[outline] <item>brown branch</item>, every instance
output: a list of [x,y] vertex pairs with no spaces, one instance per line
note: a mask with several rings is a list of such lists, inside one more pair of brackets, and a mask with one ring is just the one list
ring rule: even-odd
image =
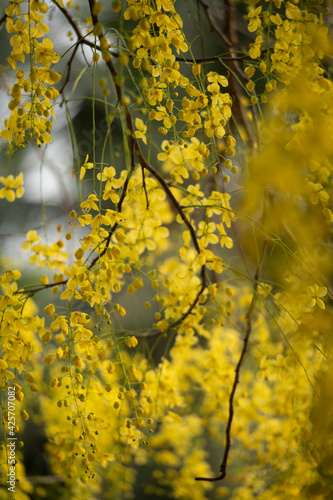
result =
[[[22,293],[33,294],[48,288],[53,288],[60,285],[66,285],[70,278],[58,282],[54,282],[47,284],[31,289],[18,290],[17,294],[18,293]],[[116,230],[119,225],[120,224],[116,222],[112,227],[108,235],[105,240],[105,245],[101,253],[96,257],[93,260],[88,267],[89,271],[106,252],[110,242],[112,236]],[[117,207],[118,213],[121,211],[121,205],[125,197],[130,175],[126,179],[121,197]],[[120,203],[120,209],[118,208]]]
[[[227,61],[239,61],[244,60],[250,58],[249,54],[244,54],[241,56],[225,56],[221,55],[211,56],[200,58],[195,58],[195,61],[191,58],[186,58],[179,56],[176,57],[176,61],[178,62],[193,63],[198,63],[202,64],[210,62]],[[264,52],[264,50],[261,51]],[[242,76],[243,78],[243,73]]]
[[235,370],[235,376],[229,398],[229,410],[227,423],[225,433],[225,447],[220,469],[220,475],[212,478],[200,477],[195,478],[196,481],[207,481],[212,482],[222,480],[226,475],[226,471],[229,453],[231,445],[231,429],[234,413],[234,398],[239,380],[241,367],[246,353],[251,332],[252,332],[252,314],[256,304],[257,299],[258,279],[258,267],[256,275],[251,303],[246,317],[247,321],[247,326],[245,335],[243,341],[243,348]]
[[[134,139],[131,137],[131,170],[129,175],[127,176],[120,199],[117,206],[118,214],[121,210],[122,204],[125,198],[127,191],[128,183],[135,166],[134,149]],[[95,258],[93,260],[88,267],[90,270],[106,252],[112,237],[119,224],[116,222],[112,227],[105,241],[105,246],[102,252]],[[83,35],[75,22],[66,9],[59,6],[59,4],[52,0],[54,4],[58,7],[65,16],[75,31],[79,39],[77,43],[83,42]],[[34,288],[30,290],[19,291],[18,293],[25,293],[33,294],[48,288],[52,288],[59,285],[66,285],[69,279],[58,282],[54,282]],[[122,94],[120,86],[116,82],[117,72],[111,60],[106,63],[116,84],[117,95],[120,103],[122,99]],[[127,126],[131,126],[131,131],[134,131],[133,123],[127,119]],[[93,2],[89,0],[90,6],[92,9]],[[72,54],[70,61],[72,62],[74,58]],[[78,44],[74,51],[75,52],[77,50]],[[96,17],[92,16],[95,20],[96,24]],[[127,111],[126,117],[129,113],[126,107]],[[94,47],[95,47],[95,44],[90,44]],[[64,91],[64,85],[61,90]],[[69,76],[68,79],[66,83],[69,81]],[[70,70],[70,64],[69,66],[69,72]]]
[[[194,228],[184,212],[182,208],[173,194],[168,184],[164,179],[146,160],[142,152],[138,141],[136,141],[136,146],[141,166],[152,174],[161,185],[175,208],[178,213],[189,230],[193,244],[198,254],[201,252],[200,248]],[[167,327],[169,331],[185,320],[191,313],[198,302],[201,295],[206,287],[206,272],[205,263],[201,267],[201,287],[198,292],[195,299],[184,314],[177,320],[176,320]],[[156,331],[142,336],[145,338],[152,338],[161,335],[162,331]]]
[[[195,480],[200,481],[206,481],[213,482],[221,480],[226,476],[228,458],[231,446],[231,430],[234,413],[234,400],[237,387],[239,381],[241,368],[247,351],[249,340],[252,330],[253,313],[257,302],[257,298],[260,273],[266,250],[267,240],[265,239],[263,243],[262,252],[254,278],[253,292],[251,302],[246,317],[247,325],[243,341],[243,347],[237,364],[235,370],[235,375],[231,391],[229,397],[229,407],[228,418],[225,433],[225,446],[221,464],[220,467],[220,474],[217,476],[212,478],[202,477],[196,477]],[[264,213],[263,219],[265,216],[265,211]]]
[[71,25],[75,32],[78,40],[78,43],[82,43],[94,49],[95,49],[95,44],[86,39],[75,21],[68,11],[63,7],[61,7],[55,0],[51,0],[54,4],[62,13],[66,18],[69,24]]
[[210,4],[209,0],[207,4],[205,0],[199,0],[199,2],[203,7],[206,10],[207,16],[213,30],[217,33],[224,43],[225,45],[231,49],[232,45],[231,41],[230,40],[222,30],[221,31],[222,26],[220,27],[216,22],[216,21],[215,17],[211,11],[211,2]]
[[[86,39],[75,21],[68,11],[63,7],[62,7],[54,0],[52,1],[65,17],[74,30],[77,37],[77,44],[72,55],[67,64],[68,67],[66,79],[59,92],[63,95],[65,101],[63,92],[70,79],[71,66],[73,62],[77,49],[78,45],[85,45],[95,50],[101,51],[101,46]],[[232,62],[244,60],[250,58],[249,54],[244,54],[240,56],[233,55],[230,49],[230,56],[219,56],[221,55],[199,58],[195,59],[195,62],[201,64],[218,61],[230,61]],[[209,18],[213,23],[215,31],[220,35],[228,46],[231,46],[230,42],[222,33],[214,21]],[[185,58],[181,56],[176,56],[176,62],[193,63],[193,59]],[[115,58],[119,57],[119,53],[110,50],[110,54]],[[244,79],[244,75],[240,68],[236,68],[236,70],[239,74],[240,77]],[[200,2],[208,9],[202,0],[197,0]],[[96,22],[97,16],[92,16]],[[94,25],[97,23],[93,20]],[[4,20],[6,16],[1,19]]]
[[149,200],[146,186],[145,175],[144,169],[145,168],[141,167],[142,171],[142,178],[143,188],[145,193],[146,201],[146,208],[148,211],[149,207]]
[[[138,154],[140,163],[143,169],[147,170],[158,180],[189,230],[196,250],[199,255],[200,249],[194,229],[169,187],[168,184],[160,174],[148,163],[143,154],[136,136],[131,114],[127,105],[123,104],[122,93],[121,87],[117,79],[118,75],[111,59],[105,62],[115,83],[118,100],[124,107],[127,126],[132,135],[132,138],[135,149]],[[88,0],[90,5],[92,20],[94,25],[98,23],[98,16],[93,14],[93,10],[94,0]],[[103,38],[103,34],[98,37]]]
[[[242,75],[242,80],[246,79],[237,59],[233,57],[235,51],[238,44],[238,36],[235,28],[236,6],[229,0],[224,0],[226,19],[226,27],[228,31],[228,35],[231,43],[230,48],[233,59],[230,65],[233,70]],[[234,109],[240,122],[243,126],[247,134],[250,146],[253,147],[255,142],[255,138],[249,123],[244,105],[242,103],[243,91],[239,83],[232,73],[230,80],[232,91],[235,95],[236,98],[233,104]]]
[[198,254],[201,252],[195,231],[190,221],[187,217],[177,200],[173,194],[167,182],[147,161],[144,156],[142,152],[138,143],[136,143],[140,163],[144,169],[148,170],[158,181],[161,185],[175,208],[190,232],[193,243],[196,250]]
[[60,6],[58,2],[56,0],[52,0],[53,4],[61,11],[66,18],[67,20],[74,30],[78,38],[82,40],[83,36],[78,26],[72,17],[69,13],[65,8]]
[[[88,33],[85,37],[83,34],[75,21],[68,11],[63,7],[61,7],[55,0],[51,0],[56,6],[63,14],[66,18],[67,20],[74,30],[77,36],[78,42],[86,45],[93,49],[101,50],[100,46],[96,45],[95,44],[95,43],[88,40],[85,38],[91,33]],[[119,54],[111,51],[112,56],[117,57],[118,57]]]
[[0,24],[4,23],[7,17],[7,14],[4,14],[0,19]]
[[70,79],[71,69],[72,63],[75,57],[79,45],[78,43],[75,47],[69,60],[67,63],[67,75],[65,80],[59,92],[63,97],[63,102],[61,103],[61,107],[65,100],[64,91],[65,88]]
[[33,294],[48,288],[53,288],[60,285],[64,285],[68,283],[69,277],[68,279],[57,282],[54,282],[39,286],[29,290],[30,289],[21,289],[16,292],[16,293],[23,294],[21,293]]
[[201,272],[202,284],[197,294],[195,299],[182,316],[169,325],[168,324],[167,332],[161,332],[160,330],[156,330],[150,333],[145,333],[141,335],[139,334],[135,334],[136,338],[141,338],[148,339],[160,336],[162,333],[166,333],[170,331],[180,324],[190,315],[197,304],[199,300],[201,295],[206,287],[206,280],[205,271],[201,267]]

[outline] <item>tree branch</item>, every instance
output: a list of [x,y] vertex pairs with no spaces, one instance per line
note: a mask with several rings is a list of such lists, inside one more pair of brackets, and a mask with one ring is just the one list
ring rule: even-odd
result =
[[65,101],[64,90],[66,86],[70,79],[71,67],[73,61],[75,57],[79,45],[78,43],[75,47],[69,60],[67,63],[67,75],[65,80],[59,92],[61,95],[62,93],[63,101],[60,106],[62,106],[63,102]]
[[263,243],[261,258],[254,276],[254,282],[252,298],[248,311],[246,315],[247,325],[243,342],[243,347],[237,364],[235,370],[235,376],[229,398],[229,410],[227,423],[225,431],[225,445],[224,452],[220,468],[220,474],[216,477],[211,478],[201,477],[196,477],[195,481],[206,481],[213,482],[221,480],[226,476],[228,458],[231,446],[231,430],[234,413],[234,400],[237,387],[239,380],[241,368],[243,363],[248,346],[249,340],[252,330],[252,323],[254,310],[257,302],[257,297],[260,273],[266,250],[267,240],[265,239]]
[[[239,61],[247,59],[251,59],[249,55],[250,54],[244,54],[240,56],[225,56],[221,55],[211,56],[200,58],[195,58],[195,62],[192,58],[186,58],[179,56],[176,57],[176,61],[178,62],[193,63],[198,63],[202,64],[210,62],[227,61]],[[263,49],[261,53],[267,52],[267,49]],[[244,78],[243,72],[242,74],[242,78]]]

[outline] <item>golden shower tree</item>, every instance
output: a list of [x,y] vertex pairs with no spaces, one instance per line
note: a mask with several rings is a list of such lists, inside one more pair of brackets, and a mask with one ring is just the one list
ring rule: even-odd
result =
[[[262,1],[99,0],[13,0],[3,2],[0,25],[6,51],[1,64],[7,111],[2,120],[1,206],[10,214],[13,207],[24,207],[24,177],[29,171],[28,153],[39,151],[42,165],[50,147],[63,147],[55,128],[60,113],[66,114],[68,154],[63,182],[78,185],[56,233],[42,203],[43,225],[29,228],[21,245],[28,257],[17,267],[14,255],[0,260],[1,382],[1,499],[94,498],[253,499],[327,499],[333,496],[332,239],[333,110],[331,16],[326,0]],[[35,444],[25,438],[37,425],[45,438],[43,457],[47,467],[28,474],[29,450]],[[90,146],[85,151],[72,110],[72,103],[87,108]],[[52,27],[57,23],[68,33],[60,38]]]

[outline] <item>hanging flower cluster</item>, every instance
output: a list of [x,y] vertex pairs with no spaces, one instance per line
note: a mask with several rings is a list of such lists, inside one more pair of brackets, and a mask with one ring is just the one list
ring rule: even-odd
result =
[[[16,72],[16,83],[9,89],[12,99],[8,105],[10,112],[10,117],[5,120],[5,128],[0,132],[0,136],[9,142],[13,142],[23,148],[28,141],[35,141],[38,146],[51,140],[52,119],[54,115],[53,107],[51,101],[57,98],[59,93],[53,86],[59,80],[60,76],[52,67],[59,60],[59,56],[54,50],[52,41],[44,36],[50,29],[43,21],[49,9],[46,2],[33,0],[28,3],[27,13],[23,13],[21,7],[23,1],[15,0],[5,9],[6,16],[6,30],[11,35],[10,42],[12,49],[7,61]],[[24,63],[30,63],[27,70]]]

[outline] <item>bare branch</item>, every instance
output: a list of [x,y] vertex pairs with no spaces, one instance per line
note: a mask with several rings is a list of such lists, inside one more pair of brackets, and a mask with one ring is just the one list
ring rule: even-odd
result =
[[71,67],[73,61],[75,57],[79,45],[78,43],[75,47],[69,60],[67,63],[67,75],[65,80],[59,92],[63,97],[63,101],[65,101],[64,90],[66,86],[70,79]]
[[229,398],[229,407],[228,418],[225,433],[225,446],[222,461],[220,467],[220,474],[217,476],[212,478],[200,477],[196,477],[195,480],[200,481],[206,481],[213,482],[221,480],[226,476],[228,458],[231,446],[231,430],[234,413],[234,400],[237,387],[239,381],[241,368],[247,351],[249,340],[252,330],[253,315],[257,301],[258,288],[261,269],[266,250],[267,240],[265,239],[263,243],[261,257],[256,270],[253,281],[254,281],[252,298],[246,317],[246,325],[247,323],[245,334],[243,340],[243,347],[237,364],[235,370],[235,375]]
[[[176,61],[178,62],[193,63],[198,63],[202,64],[211,62],[226,61],[239,61],[247,59],[251,59],[250,58],[249,54],[244,54],[240,56],[233,55],[227,56],[220,55],[204,57],[205,58],[195,58],[195,60],[178,56],[176,57]],[[265,49],[261,51],[263,53],[268,50],[266,49]],[[243,72],[242,74],[242,78],[244,78]]]

